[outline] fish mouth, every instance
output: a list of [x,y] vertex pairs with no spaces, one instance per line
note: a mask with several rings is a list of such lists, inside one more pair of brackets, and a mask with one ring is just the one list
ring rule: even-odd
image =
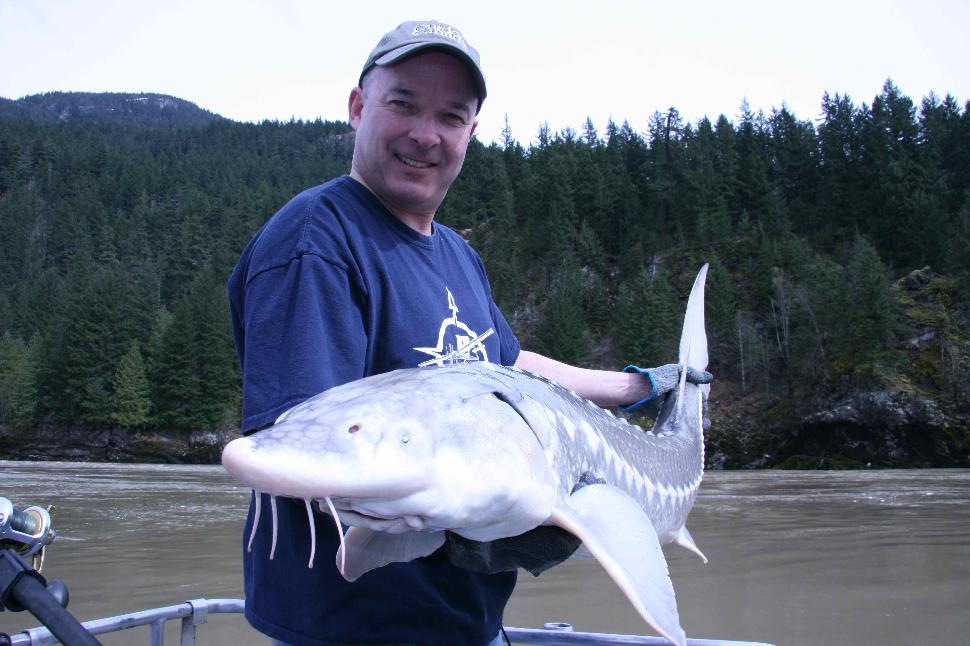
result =
[[[343,523],[352,526],[362,526],[390,533],[399,533],[407,531],[419,531],[429,529],[427,517],[415,514],[399,513],[383,513],[369,507],[357,500],[344,498],[332,498],[331,502]],[[330,513],[325,500],[316,500],[319,510],[323,512]]]
[[[363,509],[359,502],[353,499],[336,497],[330,500],[338,512],[350,512],[371,520],[389,520],[392,518],[370,509]],[[317,504],[325,503],[325,499],[316,499]]]

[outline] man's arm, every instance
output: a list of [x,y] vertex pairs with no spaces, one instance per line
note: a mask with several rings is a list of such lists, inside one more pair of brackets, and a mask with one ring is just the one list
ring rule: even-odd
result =
[[[656,397],[661,401],[664,396],[676,387],[680,380],[681,368],[680,364],[668,364],[654,368],[644,369],[634,366],[627,366],[622,372],[585,369],[560,362],[536,353],[523,350],[515,363],[516,367],[535,373],[552,380],[603,407],[626,406],[625,411],[631,410]],[[688,367],[686,380],[695,384],[711,383],[712,375],[705,371]]]
[[542,376],[552,380],[603,407],[612,407],[640,401],[650,396],[653,392],[650,380],[643,374],[626,372],[595,370],[576,367],[533,352],[522,350],[514,366]]

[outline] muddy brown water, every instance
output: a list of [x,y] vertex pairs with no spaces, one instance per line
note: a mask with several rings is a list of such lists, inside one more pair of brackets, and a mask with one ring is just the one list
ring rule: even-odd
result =
[[[687,551],[672,545],[665,548],[687,636],[772,642],[781,645],[852,644],[970,644],[970,470],[909,470],[899,471],[811,472],[769,471],[707,473],[688,525],[698,544],[711,561],[706,565]],[[248,492],[234,485],[220,467],[18,462],[0,461],[0,494],[18,506],[55,504],[57,540],[50,548],[43,574],[66,581],[71,593],[70,611],[83,620],[201,598],[241,597],[240,538]],[[637,634],[649,632],[595,560],[575,558],[535,579],[524,572],[505,616],[507,625],[536,628],[549,621],[569,621],[579,630]],[[239,616],[214,616],[200,631],[201,646],[267,644]],[[38,623],[27,613],[0,613],[0,632],[14,633]],[[143,629],[101,639],[106,644],[148,644]],[[178,644],[175,621],[167,642]]]

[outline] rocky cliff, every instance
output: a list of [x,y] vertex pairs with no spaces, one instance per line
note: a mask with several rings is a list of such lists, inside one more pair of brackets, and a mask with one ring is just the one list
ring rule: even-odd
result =
[[721,380],[712,403],[713,427],[708,439],[708,468],[759,468],[763,467],[820,469],[926,467],[970,467],[970,386],[965,375],[970,364],[970,313],[955,292],[960,286],[926,268],[909,273],[894,285],[894,295],[903,313],[899,324],[897,350],[904,358],[892,371],[878,364],[858,365],[835,380],[824,390],[807,396],[782,393],[746,393],[728,379]]

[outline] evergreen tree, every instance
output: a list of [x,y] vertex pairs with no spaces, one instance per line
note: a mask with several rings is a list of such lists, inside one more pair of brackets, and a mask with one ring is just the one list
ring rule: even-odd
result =
[[210,273],[201,275],[193,286],[193,296],[196,349],[195,353],[196,369],[200,379],[201,387],[195,406],[195,427],[226,427],[238,425],[239,419],[238,413],[241,401],[241,391],[229,317],[229,304],[222,282]]
[[572,256],[575,234],[576,215],[573,198],[574,185],[571,160],[561,144],[547,138],[545,147],[541,148],[530,161],[534,170],[530,175],[528,184],[521,187],[522,197],[517,202],[523,205],[522,212],[524,221],[523,242],[525,251],[530,257],[554,264],[565,255]]
[[831,95],[827,93],[823,96],[822,106],[823,120],[818,129],[819,163],[820,183],[817,213],[819,226],[813,237],[825,242],[825,237],[840,238],[862,223],[861,213],[861,181],[858,170],[861,163],[861,145],[856,118],[856,109],[849,96]]
[[[608,258],[622,258],[632,256],[629,251],[630,241],[636,241],[638,236],[637,223],[641,210],[639,198],[633,181],[625,171],[621,150],[615,145],[608,146],[602,162],[604,180],[602,217],[591,221],[591,225],[602,243]],[[633,262],[638,265],[641,258],[633,257]],[[614,136],[610,141],[614,141],[618,138]]]
[[34,420],[37,404],[37,373],[36,359],[29,346],[18,336],[7,331],[0,338],[0,423],[9,423],[21,425],[28,424]]
[[737,223],[744,208],[740,203],[739,193],[739,175],[737,145],[737,138],[733,125],[723,114],[718,117],[714,127],[714,168],[717,175],[717,184],[728,206],[733,225]]
[[132,341],[127,352],[122,357],[118,364],[113,381],[112,388],[110,421],[123,427],[136,427],[145,425],[149,418],[150,402],[150,390],[143,358],[137,342]]
[[924,213],[913,212],[913,203],[907,199],[919,183],[920,170],[917,155],[918,127],[915,118],[915,108],[911,100],[901,94],[891,81],[887,80],[880,95],[874,98],[871,109],[860,114],[859,118],[863,141],[863,168],[865,207],[861,232],[872,238],[876,246],[890,257],[906,264],[919,262],[918,251],[922,245],[911,245],[911,236],[920,236]]
[[632,283],[621,287],[619,306],[619,344],[627,362],[646,367],[675,361],[678,353],[678,344],[683,318],[683,312],[665,271],[658,269],[653,273],[644,268]]
[[644,169],[646,176],[647,184],[650,188],[648,200],[649,208],[654,215],[645,223],[648,230],[655,233],[667,233],[675,223],[680,224],[683,214],[680,198],[685,170],[684,166],[681,133],[684,127],[677,110],[671,107],[666,114],[656,112],[651,119],[649,130],[649,148]]
[[877,251],[864,236],[856,234],[847,268],[847,289],[850,308],[846,313],[849,342],[861,359],[874,359],[884,356],[893,341],[898,319],[898,312],[890,290],[889,274]]
[[471,242],[473,247],[478,250],[488,271],[493,298],[506,313],[512,312],[521,300],[524,288],[521,248],[522,245],[515,216],[512,210],[512,198],[510,193],[506,193],[507,203],[498,209],[496,216],[476,227],[471,234]]
[[775,178],[775,185],[778,197],[786,206],[796,231],[804,235],[813,236],[819,225],[815,220],[815,204],[818,198],[818,170],[817,137],[812,123],[807,121],[801,122],[785,107],[774,111],[769,119],[771,176]]
[[223,288],[211,276],[203,274],[194,281],[190,288],[176,304],[169,324],[163,318],[159,321],[161,341],[151,371],[153,378],[153,406],[160,423],[180,428],[206,428],[233,423],[238,406],[239,386],[228,317],[228,306]]
[[199,422],[194,405],[202,388],[201,377],[198,372],[196,357],[192,354],[199,350],[195,336],[194,312],[188,294],[176,301],[171,317],[171,322],[162,334],[157,356],[153,358],[152,375],[152,405],[157,422],[164,426],[180,428],[192,428]]
[[737,182],[737,191],[738,209],[745,211],[757,222],[766,217],[768,209],[766,201],[772,189],[769,174],[769,159],[767,126],[763,114],[753,114],[746,100],[741,105],[741,119],[737,128],[736,141],[736,150],[738,167]]
[[573,263],[565,262],[559,268],[553,279],[550,293],[543,314],[543,318],[538,331],[538,340],[542,351],[565,362],[574,364],[583,362],[589,350],[590,334],[585,319],[583,307],[583,299],[584,283],[581,271]]
[[970,246],[970,189],[965,194],[965,200],[955,216],[953,226],[949,229],[944,249],[943,268],[965,278],[970,277],[970,254],[966,253]]
[[687,166],[685,180],[686,203],[685,208],[693,214],[695,235],[703,242],[711,242],[724,239],[732,233],[731,220],[727,196],[728,192],[725,176],[717,170],[717,154],[714,130],[709,120],[705,118],[699,123],[696,134],[688,141],[687,152]]
[[56,413],[62,420],[92,424],[104,424],[110,421],[110,401],[111,385],[116,367],[128,344],[124,314],[124,276],[118,263],[97,268],[88,261],[81,261],[75,265],[68,288],[71,292],[68,298],[65,324],[61,332],[62,343],[55,347],[59,354],[48,357],[53,361],[46,366],[49,372],[60,371],[63,389],[54,403]]
[[606,257],[598,238],[586,219],[583,219],[580,223],[579,229],[576,235],[576,256],[581,266],[586,267],[598,275],[604,275],[606,268]]
[[588,115],[583,127],[583,140],[589,148],[597,148],[601,143],[594,124]]
[[605,280],[602,275],[584,268],[582,272],[584,281],[583,288],[583,305],[584,315],[592,336],[608,336],[611,331],[611,321],[614,315],[612,308],[611,297]]
[[815,339],[811,356],[819,360],[819,373],[828,373],[828,365],[834,366],[836,372],[847,372],[855,350],[852,337],[846,324],[846,314],[851,307],[846,287],[848,280],[845,268],[831,258],[816,255],[806,267],[801,281],[803,286],[800,296],[800,300],[810,320]]
[[709,355],[720,365],[728,365],[736,357],[737,345],[737,321],[738,309],[737,296],[729,274],[718,258],[714,256],[711,260],[707,278],[705,294],[707,336],[709,345]]

